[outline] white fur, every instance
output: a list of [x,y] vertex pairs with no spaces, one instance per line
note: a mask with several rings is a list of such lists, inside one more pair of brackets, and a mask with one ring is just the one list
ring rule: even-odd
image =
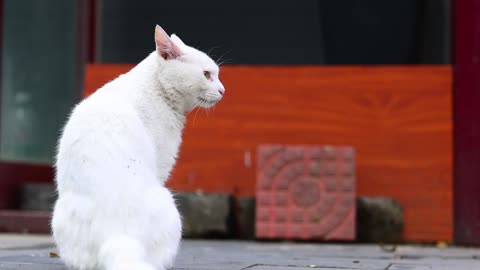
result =
[[[87,270],[99,269],[112,270],[165,270],[173,265],[181,237],[181,220],[171,193],[164,185],[174,165],[181,142],[181,136],[185,121],[185,113],[196,107],[210,107],[221,99],[224,89],[218,78],[218,67],[206,54],[187,46],[176,36],[169,37],[158,25],[155,32],[157,49],[130,71],[107,84],[75,107],[60,139],[56,165],[56,181],[59,198],[55,206],[52,224],[53,235],[61,257],[70,269]],[[209,71],[211,76],[206,78],[204,71]]]

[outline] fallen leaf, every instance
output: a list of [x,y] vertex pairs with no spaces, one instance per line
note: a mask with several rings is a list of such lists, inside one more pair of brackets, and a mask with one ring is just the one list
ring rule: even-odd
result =
[[49,257],[54,258],[59,258],[59,255],[53,252],[50,252],[49,255]]
[[443,241],[438,241],[440,242],[437,242],[436,246],[438,247],[436,248],[441,248],[441,249],[449,247],[448,246],[448,245],[447,243]]

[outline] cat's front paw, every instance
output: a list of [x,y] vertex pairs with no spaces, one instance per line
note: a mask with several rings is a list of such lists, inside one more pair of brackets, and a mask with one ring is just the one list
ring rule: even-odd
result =
[[171,264],[167,264],[165,267],[165,269],[170,270],[171,268],[172,270],[174,266],[173,263],[169,263]]

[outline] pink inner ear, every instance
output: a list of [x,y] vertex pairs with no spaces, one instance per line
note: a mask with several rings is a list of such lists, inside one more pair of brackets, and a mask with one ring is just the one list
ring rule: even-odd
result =
[[175,44],[174,43],[168,35],[161,27],[157,25],[155,29],[155,39],[157,50],[159,53],[165,60],[174,59],[178,57],[183,54],[182,50]]

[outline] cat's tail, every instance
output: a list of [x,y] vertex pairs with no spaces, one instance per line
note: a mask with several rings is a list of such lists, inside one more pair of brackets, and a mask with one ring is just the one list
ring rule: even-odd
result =
[[118,236],[112,237],[103,244],[99,253],[99,261],[103,263],[104,269],[109,270],[158,270],[156,268],[145,260],[146,256],[144,247],[134,238],[127,236],[116,235]]

